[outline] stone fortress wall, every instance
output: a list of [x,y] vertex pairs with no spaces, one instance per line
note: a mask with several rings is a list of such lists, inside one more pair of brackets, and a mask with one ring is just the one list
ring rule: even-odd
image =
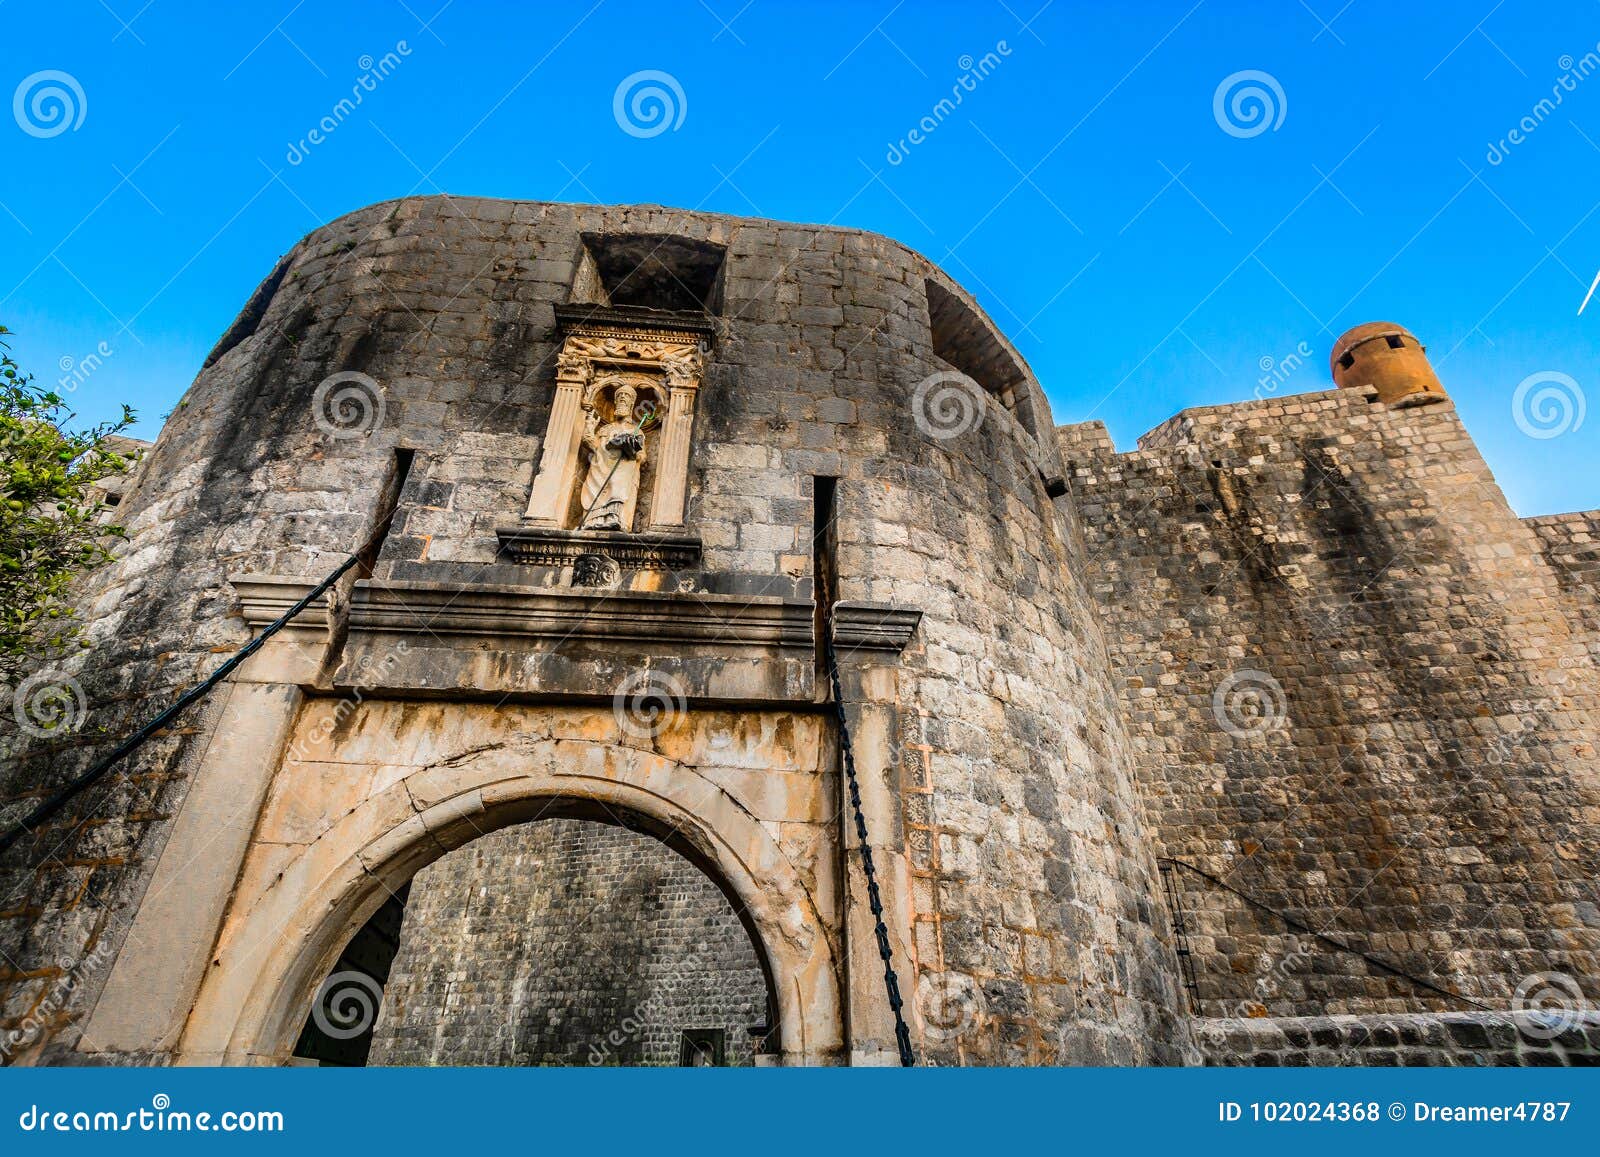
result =
[[[8,1061],[286,1063],[324,975],[392,898],[498,846],[515,856],[520,823],[622,815],[691,859],[729,894],[773,983],[768,1058],[785,1064],[892,1061],[893,1029],[841,786],[819,636],[834,638],[893,947],[919,1057],[931,1063],[1189,1063],[1201,1058],[1191,1017],[1420,1012],[1461,1006],[1349,954],[1309,948],[1268,915],[1178,867],[1171,909],[1159,866],[1180,859],[1276,909],[1461,996],[1504,1009],[1524,975],[1559,971],[1597,992],[1596,835],[1593,517],[1517,521],[1442,396],[1417,407],[1362,381],[1329,393],[1186,412],[1119,456],[1096,425],[1053,428],[1039,383],[966,293],[915,252],[871,234],[641,207],[594,207],[434,197],[377,204],[321,228],[284,257],[222,340],[121,500],[132,538],[119,561],[84,584],[93,651],[71,674],[90,722],[66,737],[19,737],[0,794],[14,816],[218,664],[377,530],[379,541],[352,575],[198,708],[0,864],[0,1030],[12,1033]],[[651,389],[665,416],[648,443],[633,537],[574,535],[582,405],[609,374]],[[1281,689],[1282,723],[1211,711],[1221,680],[1262,671]],[[621,705],[641,672],[669,686],[665,728],[632,726]],[[418,966],[456,906],[414,895],[410,936]],[[1393,355],[1415,385],[1421,348],[1365,344],[1355,374]],[[413,1027],[422,967],[379,1055]]]
[[[1450,403],[1435,391],[1387,404],[1369,381],[1345,389],[1185,411],[1118,455],[1098,424],[1062,428],[1062,444],[1084,528],[1090,577],[1107,629],[1156,854],[1168,859],[1196,975],[1197,1012],[1210,1017],[1296,1017],[1509,1008],[1524,981],[1554,972],[1587,991],[1600,965],[1597,721],[1592,514],[1521,520],[1510,509]],[[1338,952],[1312,930],[1354,950]]]

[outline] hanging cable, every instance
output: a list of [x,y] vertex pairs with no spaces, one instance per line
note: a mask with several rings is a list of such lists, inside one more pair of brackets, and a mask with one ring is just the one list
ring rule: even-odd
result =
[[[103,777],[118,763],[139,748],[191,705],[203,697],[305,609],[323,595],[353,567],[359,563],[367,551],[384,536],[397,511],[398,507],[387,514],[364,543],[318,585],[207,678],[123,741],[115,750],[48,797],[0,838],[0,856],[25,836],[33,834],[41,824],[56,814],[77,794]],[[643,435],[657,416],[654,406],[646,406],[636,425],[636,432]],[[601,493],[621,462],[620,455],[600,487]],[[583,517],[587,518],[593,507],[592,503]]]
[[1448,990],[1425,979],[1414,975],[1380,958],[1345,944],[1320,932],[1234,887],[1218,877],[1188,862],[1168,857],[1159,857],[1160,862],[1171,864],[1185,869],[1244,900],[1249,905],[1274,916],[1290,927],[1340,951],[1354,955],[1390,973],[1450,999],[1464,1002],[1486,1011],[1498,1011],[1471,998]]
[[320,583],[208,677],[119,744],[112,752],[49,796],[0,839],[0,856],[25,836],[33,834],[41,824],[56,814],[76,795],[103,777],[117,764],[140,747],[195,702],[202,698],[304,610],[324,594],[359,561],[369,549],[383,537],[397,512],[391,510],[364,543]]

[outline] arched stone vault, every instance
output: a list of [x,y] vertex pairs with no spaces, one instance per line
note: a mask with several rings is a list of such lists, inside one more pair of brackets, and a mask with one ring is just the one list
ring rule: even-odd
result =
[[[759,779],[794,777],[780,770],[701,769],[679,759],[606,739],[494,736],[415,766],[384,763],[364,737],[396,728],[393,757],[443,716],[488,708],[423,707],[424,722],[400,704],[370,704],[334,741],[336,760],[285,760],[245,858],[238,887],[180,1043],[180,1063],[271,1063],[287,1060],[316,989],[346,942],[388,896],[429,862],[483,834],[540,817],[581,814],[591,818],[643,817],[641,827],[690,855],[742,910],[759,952],[771,973],[784,1063],[820,1063],[838,1058],[843,1034],[836,947],[834,866],[837,861],[823,822],[831,813],[826,776],[812,768],[817,790],[774,790]],[[701,748],[727,734],[689,721],[680,739]],[[298,731],[315,726],[316,703],[300,718]],[[600,712],[576,712],[598,722]]]

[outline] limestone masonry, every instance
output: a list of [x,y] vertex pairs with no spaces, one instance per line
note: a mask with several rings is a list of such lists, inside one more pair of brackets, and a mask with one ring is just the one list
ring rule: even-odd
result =
[[281,616],[359,547],[358,564],[190,712],[0,861],[0,1058],[19,1064],[896,1064],[896,1044],[827,674],[835,656],[889,941],[919,1062],[935,1064],[1593,1064],[1600,1051],[1599,512],[1519,519],[1508,506],[1414,334],[1388,322],[1357,327],[1330,350],[1334,389],[1183,411],[1119,454],[1098,422],[1055,427],[1040,383],[967,293],[916,252],[874,234],[676,211],[435,197],[380,203],[318,229],[283,258],[247,304],[117,498],[132,539],[80,595],[92,649],[43,680],[71,709],[68,727],[32,726],[25,699],[3,715],[0,805],[7,828]]

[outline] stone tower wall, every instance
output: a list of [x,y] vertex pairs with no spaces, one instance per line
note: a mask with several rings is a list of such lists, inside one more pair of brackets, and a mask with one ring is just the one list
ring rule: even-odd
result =
[[676,1065],[684,1030],[721,1029],[729,1065],[751,1065],[755,1046],[749,1029],[769,1024],[766,984],[754,948],[731,903],[699,869],[652,837],[589,820],[550,819],[495,832],[456,850],[417,874],[409,892],[398,954],[390,973],[368,1063],[391,1065]]
[[[1204,1017],[1389,1014],[1510,1004],[1523,978],[1553,972],[1600,993],[1596,636],[1594,514],[1517,520],[1448,402],[1391,410],[1362,388],[1183,412],[1120,455],[1097,424],[1053,430],[1039,384],[963,291],[918,254],[872,234],[639,207],[585,207],[436,197],[378,204],[318,229],[287,254],[242,312],[142,463],[119,509],[133,540],[81,593],[92,650],[57,673],[83,693],[83,726],[45,738],[7,733],[0,802],[10,821],[246,643],[277,593],[321,579],[397,507],[363,590],[350,583],[0,865],[0,1027],[7,1062],[283,1060],[266,1005],[339,953],[304,912],[273,910],[275,896],[321,896],[318,872],[413,870],[467,838],[457,807],[506,822],[505,783],[672,800],[698,848],[742,854],[784,892],[768,934],[839,1007],[789,1054],[816,1061],[882,1061],[894,1052],[860,869],[839,811],[834,724],[816,680],[817,558],[834,573],[827,599],[857,606],[839,658],[867,817],[919,1057],[933,1063],[1172,1063],[1197,1057],[1157,861],[1169,858]],[[504,554],[497,533],[526,511],[556,392],[563,307],[602,277],[586,239],[610,237],[633,255],[724,248],[688,455],[686,523],[704,557],[600,641],[521,628],[585,596]],[[610,705],[638,672],[671,675],[683,696],[677,739],[626,732]],[[365,374],[382,400],[356,437],[318,419],[333,374]],[[673,644],[662,636],[712,611],[753,636]],[[296,964],[246,985],[241,961],[298,935]],[[361,593],[398,599],[383,618],[354,621]],[[364,920],[353,884],[336,896],[339,920]],[[249,1008],[259,1038],[238,1039],[232,1013]]]
[[1528,518],[1523,521],[1537,536],[1550,570],[1560,589],[1569,620],[1576,632],[1586,640],[1592,663],[1600,666],[1600,510]]
[[[1600,863],[1600,781],[1594,768],[1597,709],[1592,572],[1593,515],[1517,520],[1449,403],[1397,410],[1375,402],[1375,391],[1343,390],[1184,412],[1148,435],[1134,453],[1115,454],[1099,425],[1062,428],[1062,445],[1087,542],[1090,582],[1108,629],[1149,823],[1160,855],[1194,865],[1216,879],[1174,868],[1205,1017],[1238,1017],[1471,1010],[1471,1006],[1297,930],[1274,912],[1445,990],[1505,1010],[1525,977],[1561,972],[1586,993],[1600,992],[1600,915],[1592,889]],[[1264,911],[1214,881],[1222,881],[1272,910]]]
[[[1024,366],[963,293],[922,257],[878,236],[644,207],[584,207],[439,197],[377,204],[319,229],[290,251],[240,315],[167,425],[124,506],[134,541],[85,591],[95,648],[71,674],[84,688],[91,723],[64,746],[30,744],[6,767],[3,796],[14,815],[249,639],[233,574],[321,578],[372,530],[400,448],[415,456],[372,579],[528,589],[529,573],[497,553],[494,531],[524,512],[554,391],[555,306],[569,301],[587,234],[676,235],[728,247],[689,461],[687,526],[704,540],[702,592],[810,599],[816,476],[836,477],[837,599],[889,602],[923,612],[910,646],[890,663],[852,652],[842,658],[901,963],[924,1056],[939,1062],[1172,1061],[1190,1055],[1158,884],[1133,795],[1130,760],[1069,521],[1045,484],[1060,468],[1043,395]],[[317,668],[318,636],[297,633],[310,673],[235,682],[43,832],[30,861],[6,860],[0,923],[4,1027],[23,1025],[93,950],[102,953],[25,1046],[27,1059],[170,1057],[204,976],[250,831],[300,700],[338,692]],[[420,639],[402,672],[359,675],[368,694],[606,700],[649,653],[564,650],[543,660]],[[970,344],[996,391],[975,399],[977,422],[948,437],[930,435],[918,387]],[[366,437],[333,436],[312,412],[319,384],[338,371],[368,374],[383,386],[383,418]],[[171,855],[202,858],[179,882],[149,887],[176,819],[187,810],[210,836]],[[854,929],[846,988],[882,1004],[868,927]],[[893,1049],[880,1020],[861,1014],[849,1020],[866,1051]],[[234,784],[194,779],[196,768],[236,751]],[[813,709],[814,686],[777,680],[761,690]],[[95,1040],[79,1035],[111,972]],[[715,703],[722,671],[686,689]],[[125,935],[140,912],[160,935]],[[926,1019],[956,1019],[923,1039]],[[441,688],[441,669],[472,674]]]

